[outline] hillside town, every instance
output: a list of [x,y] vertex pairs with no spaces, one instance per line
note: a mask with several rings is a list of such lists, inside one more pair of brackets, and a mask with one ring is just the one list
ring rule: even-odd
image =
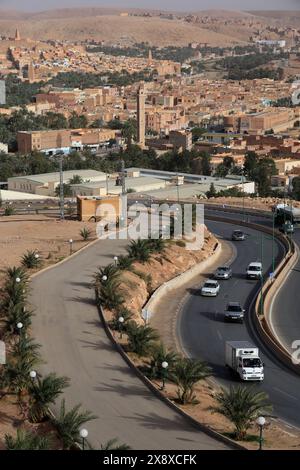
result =
[[[248,450],[271,451],[300,449],[300,374],[298,293],[300,265],[300,13],[290,1],[288,10],[257,9],[258,2],[241,2],[243,11],[220,9],[194,11],[187,0],[187,11],[173,11],[161,0],[161,9],[125,7],[88,7],[79,0],[76,7],[65,1],[41,12],[30,0],[24,9],[0,8],[0,451],[19,451],[51,450],[60,465],[77,454],[83,462],[138,468],[156,458],[155,464],[202,464],[202,450],[210,457],[223,450],[235,451],[234,464]],[[247,453],[257,461],[263,453]]]

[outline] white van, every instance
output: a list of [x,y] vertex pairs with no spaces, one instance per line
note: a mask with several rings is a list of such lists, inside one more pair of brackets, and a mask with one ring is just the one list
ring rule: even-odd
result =
[[248,279],[260,279],[262,276],[263,275],[262,270],[262,263],[260,262],[253,262],[249,264],[246,274]]

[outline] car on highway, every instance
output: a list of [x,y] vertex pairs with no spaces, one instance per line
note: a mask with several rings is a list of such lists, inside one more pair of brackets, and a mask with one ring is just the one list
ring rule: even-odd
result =
[[229,302],[224,313],[224,320],[227,321],[238,322],[243,323],[243,322],[245,311],[242,307],[239,302]]
[[293,234],[294,232],[294,226],[290,221],[286,221],[286,222],[282,224],[283,225],[279,228],[279,232],[280,231],[286,235],[289,234]]
[[214,275],[214,278],[223,280],[230,279],[232,276],[232,270],[230,267],[226,266],[222,266],[218,267]]
[[206,280],[201,289],[201,295],[204,296],[209,296],[214,297],[218,295],[220,288],[220,287],[219,283],[215,280]]
[[232,240],[235,241],[241,241],[245,240],[245,233],[243,231],[239,230],[234,230],[232,234]]
[[260,262],[251,262],[248,266],[246,273],[247,278],[250,279],[260,279],[262,276],[263,275],[262,270],[262,263]]

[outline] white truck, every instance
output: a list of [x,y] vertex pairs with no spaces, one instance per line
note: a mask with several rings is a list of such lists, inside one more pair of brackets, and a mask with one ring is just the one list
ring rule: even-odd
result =
[[226,365],[239,375],[240,379],[244,381],[263,381],[264,377],[264,366],[259,356],[259,350],[257,347],[246,341],[230,341],[226,342],[225,353],[225,357]]

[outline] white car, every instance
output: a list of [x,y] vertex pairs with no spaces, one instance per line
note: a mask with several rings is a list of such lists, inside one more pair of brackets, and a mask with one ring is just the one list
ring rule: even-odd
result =
[[260,262],[254,262],[250,263],[247,269],[247,273],[246,274],[248,279],[260,279],[262,276],[263,275],[262,270],[262,263]]
[[201,289],[201,295],[204,296],[214,296],[214,297],[218,295],[220,288],[220,286],[218,282],[214,280],[207,280],[203,285]]

